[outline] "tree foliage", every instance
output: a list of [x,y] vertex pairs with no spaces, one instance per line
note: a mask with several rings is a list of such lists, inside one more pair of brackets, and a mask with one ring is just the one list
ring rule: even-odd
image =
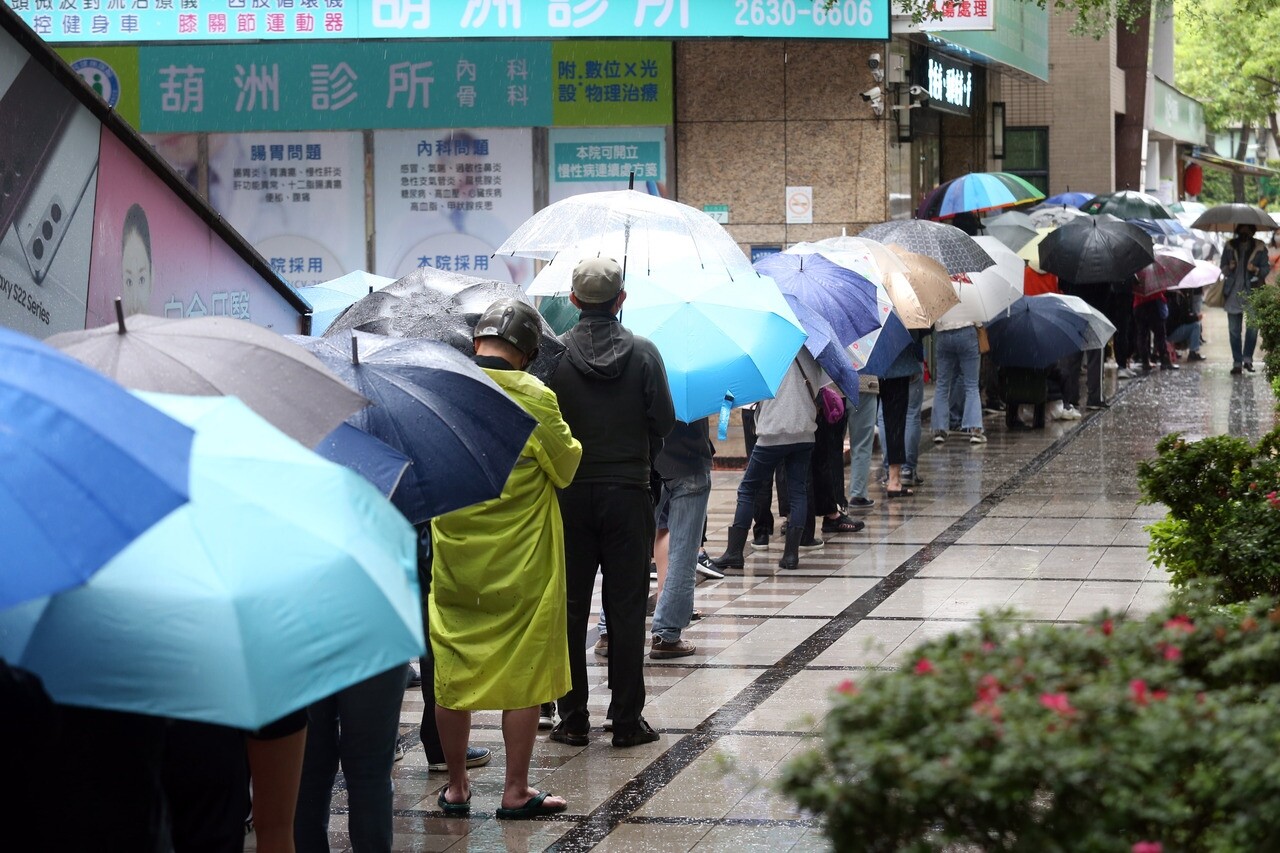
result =
[[1207,125],[1214,130],[1243,125],[1252,126],[1266,122],[1276,109],[1276,101],[1280,88],[1280,45],[1274,36],[1280,27],[1280,5],[1254,10],[1242,10],[1243,0],[1178,0],[1175,15],[1175,55],[1177,86],[1204,104]]

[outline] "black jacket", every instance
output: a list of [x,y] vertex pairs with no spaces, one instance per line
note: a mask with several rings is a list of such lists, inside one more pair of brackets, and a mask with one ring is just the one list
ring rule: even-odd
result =
[[560,338],[567,349],[548,385],[556,393],[563,418],[583,447],[583,456],[573,482],[624,483],[648,486],[652,465],[662,448],[662,440],[675,426],[674,412],[663,361],[655,346],[647,339],[633,335],[613,315],[599,311],[584,311],[578,323]]

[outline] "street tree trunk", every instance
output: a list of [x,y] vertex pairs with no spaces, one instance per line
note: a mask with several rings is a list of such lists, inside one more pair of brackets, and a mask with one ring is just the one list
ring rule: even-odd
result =
[[[1232,186],[1235,203],[1246,203],[1244,176],[1237,172],[1232,172]],[[1245,158],[1252,126],[1246,123],[1242,126],[1240,139],[1236,151],[1235,159],[1242,162]]]

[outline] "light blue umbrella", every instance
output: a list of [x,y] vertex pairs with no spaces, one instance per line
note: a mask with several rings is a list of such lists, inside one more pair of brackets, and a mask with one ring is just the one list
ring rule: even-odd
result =
[[364,297],[393,283],[394,279],[380,276],[357,269],[338,278],[315,285],[299,288],[299,293],[313,306],[311,336],[321,337],[332,323],[349,307]]
[[627,282],[627,299],[621,315],[622,323],[635,333],[650,339],[663,355],[677,419],[688,423],[719,411],[727,394],[731,394],[735,406],[773,397],[791,363],[807,335],[772,279],[752,273],[731,279],[724,269],[717,274],[694,269],[629,272]]
[[144,399],[195,430],[191,466],[191,500],[132,543],[82,587],[0,612],[0,656],[39,675],[52,698],[61,703],[256,729],[292,711],[421,654],[424,648],[413,529],[382,495],[358,475],[322,458],[280,433],[234,398],[147,395]]

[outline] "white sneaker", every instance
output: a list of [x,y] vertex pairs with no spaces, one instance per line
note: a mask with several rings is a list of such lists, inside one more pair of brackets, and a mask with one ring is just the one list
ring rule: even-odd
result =
[[724,577],[724,573],[717,568],[705,551],[700,551],[695,566],[695,570],[697,573],[713,579],[720,579]]
[[1070,417],[1065,414],[1066,409],[1061,400],[1053,400],[1048,405],[1046,414],[1053,420],[1062,420]]
[[1061,419],[1068,420],[1078,420],[1082,418],[1082,414],[1075,406],[1068,406],[1064,408],[1062,416],[1061,414]]
[[970,431],[969,436],[969,443],[973,445],[987,443],[988,439],[981,429],[975,429]]
[[1117,377],[1123,379],[1130,379],[1135,377],[1139,374],[1133,369],[1128,367],[1117,370]]

